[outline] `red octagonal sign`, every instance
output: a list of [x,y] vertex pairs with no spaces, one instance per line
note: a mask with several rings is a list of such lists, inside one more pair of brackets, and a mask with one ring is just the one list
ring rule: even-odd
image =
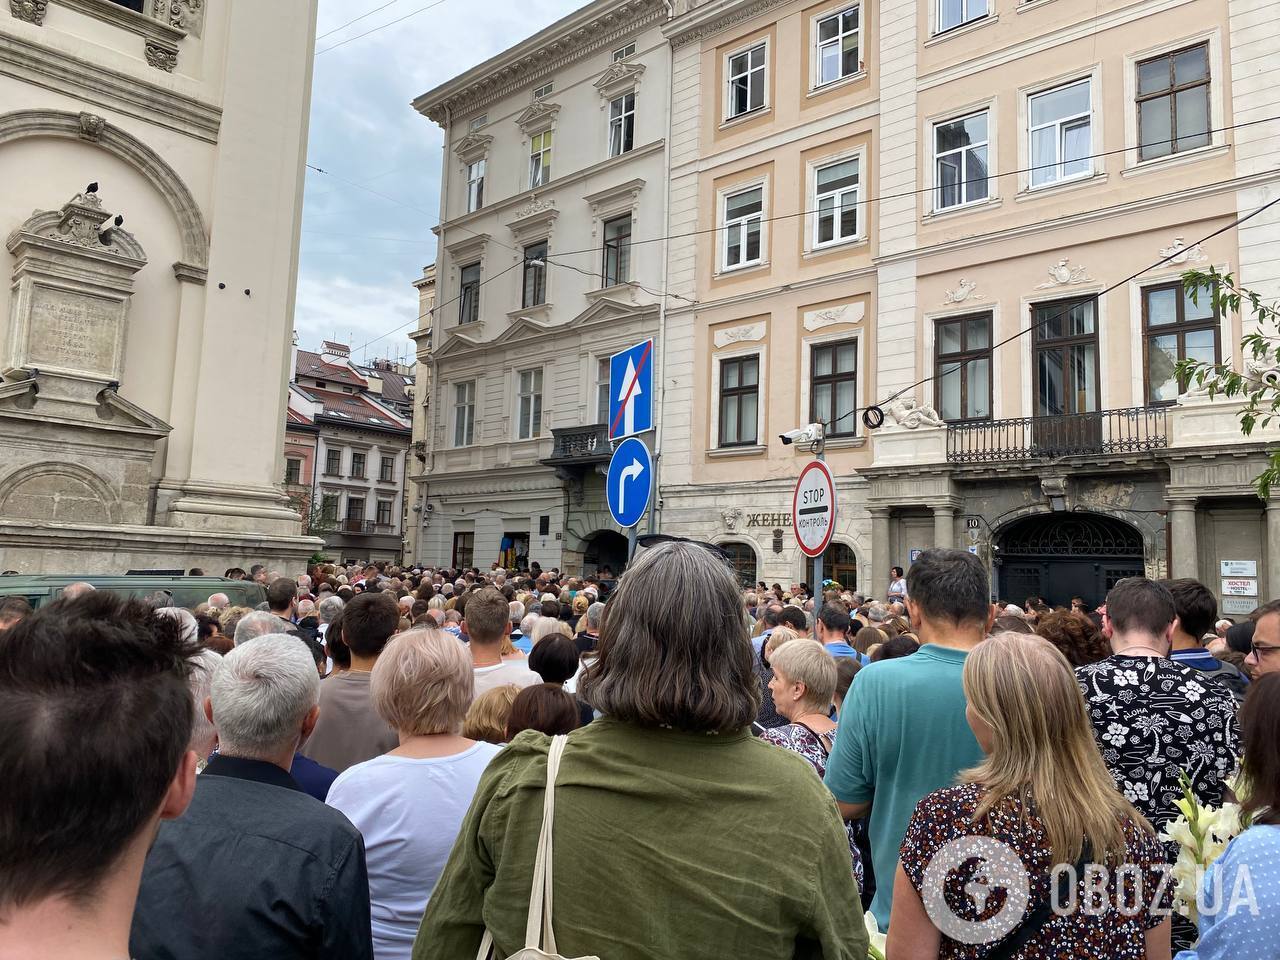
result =
[[833,475],[824,461],[812,460],[802,470],[795,488],[792,513],[793,529],[802,552],[809,557],[817,557],[824,553],[831,541],[834,530],[836,514],[836,493]]

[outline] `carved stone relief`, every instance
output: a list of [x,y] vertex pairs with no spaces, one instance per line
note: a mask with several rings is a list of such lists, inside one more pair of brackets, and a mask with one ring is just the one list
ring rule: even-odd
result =
[[1209,260],[1208,256],[1201,251],[1201,246],[1198,242],[1191,247],[1187,247],[1182,236],[1176,236],[1171,244],[1167,247],[1159,250],[1160,257],[1168,258],[1167,262],[1176,265],[1180,265],[1188,263],[1200,263]]
[[1092,281],[1085,266],[1071,266],[1068,258],[1063,258],[1048,268],[1049,280],[1038,284],[1036,289],[1046,289],[1061,286],[1068,286]]
[[41,25],[47,10],[48,0],[10,0],[10,11],[14,18],[37,25]]
[[715,331],[714,341],[716,348],[722,348],[734,343],[743,342],[752,342],[762,340],[766,333],[766,324],[763,320],[756,323]]
[[960,278],[958,284],[955,289],[945,291],[942,305],[944,306],[986,299],[984,295],[977,292],[977,284],[964,278]]
[[863,320],[865,313],[865,305],[861,302],[856,302],[804,313],[803,322],[805,329],[811,332],[833,325],[858,323]]

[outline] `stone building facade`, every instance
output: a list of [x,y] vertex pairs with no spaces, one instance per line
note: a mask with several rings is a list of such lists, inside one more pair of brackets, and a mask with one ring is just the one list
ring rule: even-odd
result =
[[659,29],[667,7],[659,0],[597,0],[529,39],[416,99],[415,108],[445,131],[435,302],[426,332],[415,337],[431,391],[423,393],[425,513],[415,561],[462,566],[537,561],[545,568],[617,567],[625,539],[604,508],[600,467],[607,463],[607,360],[610,355],[657,332],[661,323],[664,258],[661,243],[631,244],[631,237],[662,237],[665,223],[669,74],[669,48]]
[[119,572],[131,568],[202,566],[214,570],[256,562],[298,569],[320,543],[304,537],[281,484],[283,439],[316,8],[314,0],[287,0],[273,4],[90,0],[22,0],[0,8],[0,230],[7,238],[0,262],[0,435],[0,566],[27,572]]

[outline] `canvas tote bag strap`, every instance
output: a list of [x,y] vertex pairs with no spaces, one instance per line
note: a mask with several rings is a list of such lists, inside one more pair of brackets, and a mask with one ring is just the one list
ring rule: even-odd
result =
[[547,784],[545,789],[543,818],[540,833],[526,928],[525,945],[526,949],[540,949],[554,955],[557,951],[552,925],[552,899],[553,891],[552,874],[555,785],[561,758],[568,738],[561,734],[552,738],[547,764]]

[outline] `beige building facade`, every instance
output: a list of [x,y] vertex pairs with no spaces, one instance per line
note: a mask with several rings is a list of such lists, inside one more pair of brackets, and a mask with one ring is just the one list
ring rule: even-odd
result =
[[625,561],[625,537],[607,514],[599,468],[607,463],[607,360],[610,355],[659,331],[665,261],[662,243],[632,244],[631,237],[662,237],[665,223],[670,48],[659,30],[666,8],[660,0],[597,0],[531,38],[416,99],[414,107],[446,132],[434,304],[417,335],[423,421],[420,525],[412,561],[461,567],[530,563],[576,570]]
[[282,487],[285,414],[316,10],[315,0],[120,3],[109,0],[23,0],[0,10],[0,222],[8,239],[0,260],[0,317],[0,566],[28,572],[121,572],[127,568],[243,566],[252,561],[299,570],[320,542],[304,537]]
[[[666,396],[662,420],[662,530],[716,540],[731,549],[746,580],[798,582],[810,572],[787,528],[791,486],[808,452],[781,445],[777,434],[815,419],[828,422],[827,457],[838,479],[840,516],[826,572],[873,595],[883,592],[888,571],[930,545],[966,546],[988,562],[1000,597],[1098,600],[1123,575],[1197,576],[1220,593],[1224,611],[1235,616],[1280,590],[1280,508],[1251,494],[1270,436],[1240,437],[1236,405],[1196,395],[1172,370],[1183,356],[1238,362],[1242,320],[1189,301],[1176,286],[1182,270],[1216,266],[1266,298],[1280,295],[1280,219],[1275,208],[1237,227],[1232,223],[1278,195],[1276,153],[1278,108],[1274,65],[1280,41],[1263,3],[1252,0],[1135,0],[1097,8],[1068,0],[900,0],[878,4],[792,3],[685,3],[665,29],[673,48],[670,289],[699,301],[668,310]],[[884,426],[868,431],[861,413],[874,404],[886,413]]]

